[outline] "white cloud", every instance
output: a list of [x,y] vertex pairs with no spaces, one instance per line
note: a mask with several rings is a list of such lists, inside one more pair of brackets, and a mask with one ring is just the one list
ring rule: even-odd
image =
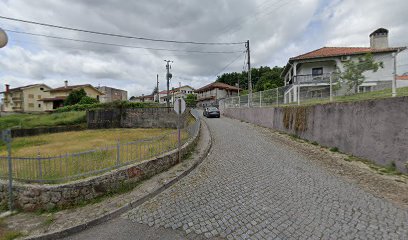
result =
[[[15,0],[11,1],[0,1],[0,15],[30,20],[99,31],[154,38],[213,42],[250,40],[253,65],[284,65],[289,57],[303,53],[325,45],[352,46],[368,46],[368,34],[378,27],[387,27],[390,31],[390,45],[408,45],[406,36],[408,17],[403,11],[408,8],[408,2],[401,0],[386,1],[352,0],[321,1],[315,0],[197,1],[149,1],[145,0],[116,2],[112,0],[100,1],[58,1],[44,0],[32,1]],[[197,88],[215,80],[214,75],[235,58],[237,54],[219,55],[209,54],[205,55],[188,53],[119,48],[35,37],[17,34],[10,34],[10,44],[5,48],[0,50],[0,91],[5,82],[15,86],[37,82],[43,82],[52,86],[61,86],[66,78],[71,84],[88,83],[122,88],[129,91],[129,96],[150,93],[155,86],[156,74],[160,75],[160,90],[165,88],[165,67],[164,58],[174,60],[172,85],[177,86],[179,81]],[[10,29],[82,39],[138,46],[207,51],[236,50],[244,50],[243,46],[200,46],[138,41],[61,30],[9,21],[0,19],[0,27]],[[241,71],[244,61],[243,56],[225,71]]]

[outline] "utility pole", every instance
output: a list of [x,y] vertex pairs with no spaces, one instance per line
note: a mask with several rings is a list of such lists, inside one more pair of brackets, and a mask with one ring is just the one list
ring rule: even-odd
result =
[[171,73],[170,72],[171,67],[170,62],[172,63],[174,61],[168,60],[163,60],[166,62],[166,66],[167,74],[166,72],[167,88],[167,108],[170,108],[170,99],[169,86],[169,82],[172,77]]
[[159,87],[159,79],[158,81],[159,76],[157,73],[157,83],[156,87],[157,95],[157,102],[160,103]]
[[392,84],[392,97],[396,97],[397,95],[396,89],[397,73],[397,63],[396,59],[397,55],[399,52],[399,50],[397,50],[397,53],[393,53],[394,66],[393,66],[394,68]]
[[246,43],[247,53],[247,58],[248,70],[248,93],[249,91],[248,100],[248,106],[251,107],[252,103],[252,88],[251,71],[250,54],[250,48],[249,41],[248,39]]

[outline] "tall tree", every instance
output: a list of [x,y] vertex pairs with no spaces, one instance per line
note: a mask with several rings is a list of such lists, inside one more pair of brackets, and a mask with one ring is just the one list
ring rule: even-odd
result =
[[340,78],[346,81],[349,87],[349,91],[354,88],[354,93],[357,93],[360,85],[365,81],[365,77],[363,73],[370,70],[376,72],[379,68],[383,68],[383,62],[378,62],[374,61],[373,55],[369,53],[360,58],[359,56],[358,61],[353,61],[351,60],[345,63],[344,64],[344,71],[340,73]]

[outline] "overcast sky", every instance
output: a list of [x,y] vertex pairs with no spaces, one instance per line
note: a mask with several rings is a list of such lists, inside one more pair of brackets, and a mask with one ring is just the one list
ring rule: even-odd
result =
[[[74,0],[0,0],[0,15],[10,17],[83,29],[142,37],[186,41],[215,42],[238,42],[250,40],[252,65],[256,67],[263,66],[283,66],[289,58],[325,46],[369,46],[369,34],[380,26],[390,30],[389,41],[391,46],[408,46],[408,1],[404,0],[224,0],[139,0],[135,1],[93,0],[84,1]],[[232,62],[223,72],[242,71],[244,63],[244,45],[212,46],[152,42],[95,35],[40,26],[0,19],[0,28],[63,37],[142,47],[147,47],[196,51],[226,51],[235,53],[221,54],[206,54],[137,49],[74,42],[13,33],[9,33],[9,44],[0,50],[0,91],[4,89],[4,82],[14,87],[34,83],[45,83],[52,87],[62,86],[65,79],[71,84],[91,83],[95,86],[104,85],[125,89],[129,92],[129,96],[151,93],[156,83],[156,74],[159,74],[160,89],[165,89],[165,64],[164,59],[173,60],[172,68],[173,78],[170,84],[177,87],[179,82],[198,88],[215,80],[217,74]],[[408,72],[408,51],[404,51],[398,58],[398,73]]]

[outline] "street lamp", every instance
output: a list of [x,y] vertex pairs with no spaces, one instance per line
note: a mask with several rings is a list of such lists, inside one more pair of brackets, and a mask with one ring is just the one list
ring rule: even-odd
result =
[[2,48],[6,46],[8,42],[8,38],[6,32],[0,28],[0,48]]

